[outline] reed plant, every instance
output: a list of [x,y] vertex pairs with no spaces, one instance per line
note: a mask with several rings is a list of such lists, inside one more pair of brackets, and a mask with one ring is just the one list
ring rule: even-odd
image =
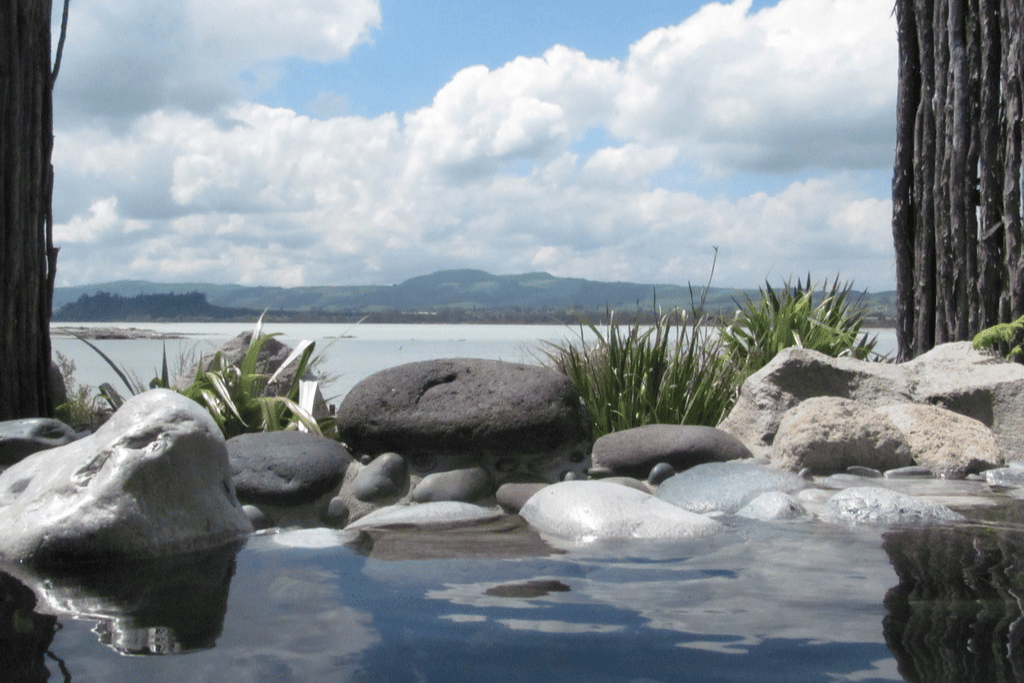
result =
[[732,407],[736,397],[738,367],[722,352],[719,337],[703,315],[697,315],[688,323],[686,311],[677,309],[655,317],[653,324],[643,324],[640,316],[621,326],[609,310],[606,325],[587,324],[594,341],[587,342],[582,325],[579,343],[547,344],[545,353],[554,367],[565,374],[577,389],[593,421],[595,438],[612,432],[653,423],[717,425]]
[[760,301],[756,302],[745,296],[732,320],[721,327],[720,333],[725,350],[743,370],[743,375],[748,376],[768,363],[783,349],[795,346],[815,350],[834,357],[847,356],[859,359],[883,359],[873,352],[878,339],[860,331],[867,311],[851,298],[852,284],[839,282],[838,275],[830,286],[827,281],[819,294],[808,275],[806,283],[788,281],[777,291],[767,281],[760,291]]

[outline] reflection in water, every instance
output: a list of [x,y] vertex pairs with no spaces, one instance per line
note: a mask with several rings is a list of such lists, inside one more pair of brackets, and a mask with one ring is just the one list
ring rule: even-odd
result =
[[46,681],[50,674],[43,660],[53,640],[57,625],[55,616],[35,614],[36,598],[31,589],[10,575],[0,571],[0,681],[23,682]]
[[60,615],[97,620],[94,630],[101,642],[124,655],[149,655],[170,654],[213,648],[221,632],[227,607],[229,587],[235,568],[235,558],[240,546],[230,545],[216,550],[161,559],[73,568],[59,573],[40,574],[23,567],[7,567],[35,591],[41,602],[38,609]]
[[1024,614],[1021,601],[1024,596],[1024,533],[979,527],[975,528],[936,528],[893,531],[885,535],[883,546],[899,578],[899,584],[887,593],[884,603],[888,613],[883,622],[886,642],[899,663],[900,674],[912,683],[979,681],[994,683],[1024,680]]

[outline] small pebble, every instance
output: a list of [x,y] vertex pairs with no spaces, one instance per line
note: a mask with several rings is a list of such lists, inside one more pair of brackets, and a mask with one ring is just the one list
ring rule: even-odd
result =
[[656,486],[675,474],[675,469],[668,463],[662,462],[653,466],[646,481],[651,485]]
[[260,509],[253,505],[244,505],[242,509],[252,525],[255,531],[266,529],[272,526],[272,522],[268,516]]

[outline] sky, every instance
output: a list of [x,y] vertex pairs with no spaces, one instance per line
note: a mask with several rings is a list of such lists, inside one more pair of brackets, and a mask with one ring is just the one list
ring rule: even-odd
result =
[[[439,270],[471,268],[502,275],[532,272],[607,281],[747,287],[799,277],[840,278],[870,292],[895,289],[890,193],[895,139],[897,45],[892,0],[745,0],[717,3],[670,0],[518,0],[514,3],[449,0],[72,0],[64,55],[54,93],[54,242],[60,248],[56,286],[127,280],[293,286],[392,284]],[[53,42],[56,47],[62,3],[55,1]]]

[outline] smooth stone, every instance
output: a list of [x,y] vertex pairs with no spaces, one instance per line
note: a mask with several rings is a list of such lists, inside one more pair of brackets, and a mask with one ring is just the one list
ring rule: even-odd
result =
[[965,518],[946,506],[888,489],[877,487],[853,487],[836,493],[826,502],[824,520],[834,522],[842,522],[860,525],[921,526],[936,524],[964,522]]
[[273,523],[269,516],[257,506],[250,504],[245,504],[242,508],[253,527],[254,531],[258,531],[272,527]]
[[321,528],[311,528],[307,529],[293,529],[283,530],[270,536],[272,543],[282,547],[298,549],[319,549],[343,546],[351,546],[359,543],[361,535],[355,531]]
[[323,522],[328,526],[335,528],[342,528],[348,523],[350,516],[350,510],[346,501],[341,498],[336,497],[330,500],[327,510],[324,514]]
[[888,479],[911,478],[935,478],[934,472],[929,468],[921,466],[906,466],[885,471],[883,476]]
[[433,473],[423,478],[413,489],[412,500],[416,503],[447,501],[474,502],[491,497],[495,494],[495,486],[488,471],[480,467],[467,468]]
[[876,408],[877,412],[887,417],[904,435],[909,445],[915,464],[930,468],[938,477],[950,479],[963,479],[967,474],[977,473],[1003,465],[1003,458],[991,429],[978,420],[937,406],[902,403]]
[[351,484],[352,495],[357,499],[364,502],[375,502],[379,500],[402,495],[409,485],[409,474],[406,460],[396,453],[384,453],[360,470]]
[[410,474],[422,478],[436,472],[475,467],[486,468],[496,485],[532,476],[551,482],[563,479],[567,473],[585,474],[590,465],[591,419],[568,377],[546,367],[483,359],[455,358],[406,363],[374,374],[358,383],[346,396],[336,412],[340,438],[357,454],[396,451],[408,461]]
[[814,475],[826,475],[841,472],[853,465],[885,470],[913,464],[911,451],[902,432],[890,421],[877,413],[871,406],[853,400],[830,396],[808,398],[784,414],[774,439],[770,457],[773,466],[795,472],[807,467]]
[[774,491],[759,495],[742,508],[736,512],[736,516],[764,521],[787,520],[805,517],[807,512],[803,505],[788,494],[778,491]]
[[243,503],[265,504],[281,506],[306,504],[337,488],[343,480],[346,470],[353,461],[352,457],[341,443],[317,435],[299,431],[274,431],[261,433],[242,434],[227,441],[228,455],[237,495]]
[[661,463],[667,463],[677,472],[705,462],[719,462],[752,457],[749,449],[733,436],[716,428],[704,426],[661,424],[652,424],[615,432],[602,436],[595,441],[592,452],[593,468],[598,471],[609,471],[615,474],[642,479],[647,478],[653,467]]
[[792,493],[808,487],[811,483],[794,473],[743,461],[735,461],[724,463],[708,463],[691,468],[668,479],[659,486],[655,495],[660,499],[686,510],[699,513],[715,511],[734,513],[762,493],[773,491]]
[[869,478],[882,478],[883,474],[882,471],[872,468],[856,465],[854,465],[847,468],[846,473],[855,476]]
[[546,487],[530,498],[520,511],[520,515],[532,526],[542,533],[574,543],[586,543],[601,539],[676,539],[700,537],[715,534],[722,526],[712,519],[679,508],[635,489],[602,481],[563,482]]
[[672,465],[662,462],[655,465],[651,470],[647,478],[647,483],[653,486],[657,486],[676,473],[675,469]]
[[28,418],[18,420],[0,421],[0,468],[9,466],[36,452],[66,445],[84,436],[59,420],[48,418]]
[[81,561],[143,559],[207,550],[242,539],[252,533],[252,527],[234,492],[223,435],[205,408],[173,391],[157,389],[130,398],[96,433],[67,445],[33,454],[0,474],[0,516],[4,521],[4,533],[0,535],[0,558],[45,565]]
[[518,513],[529,498],[543,488],[549,485],[547,482],[531,483],[527,482],[508,482],[499,487],[495,495],[497,503],[507,512],[513,514]]
[[419,528],[452,528],[477,524],[497,519],[504,514],[500,509],[475,505],[468,503],[452,501],[441,501],[420,504],[387,506],[374,511],[360,518],[346,527],[346,531],[361,529],[411,526]]

